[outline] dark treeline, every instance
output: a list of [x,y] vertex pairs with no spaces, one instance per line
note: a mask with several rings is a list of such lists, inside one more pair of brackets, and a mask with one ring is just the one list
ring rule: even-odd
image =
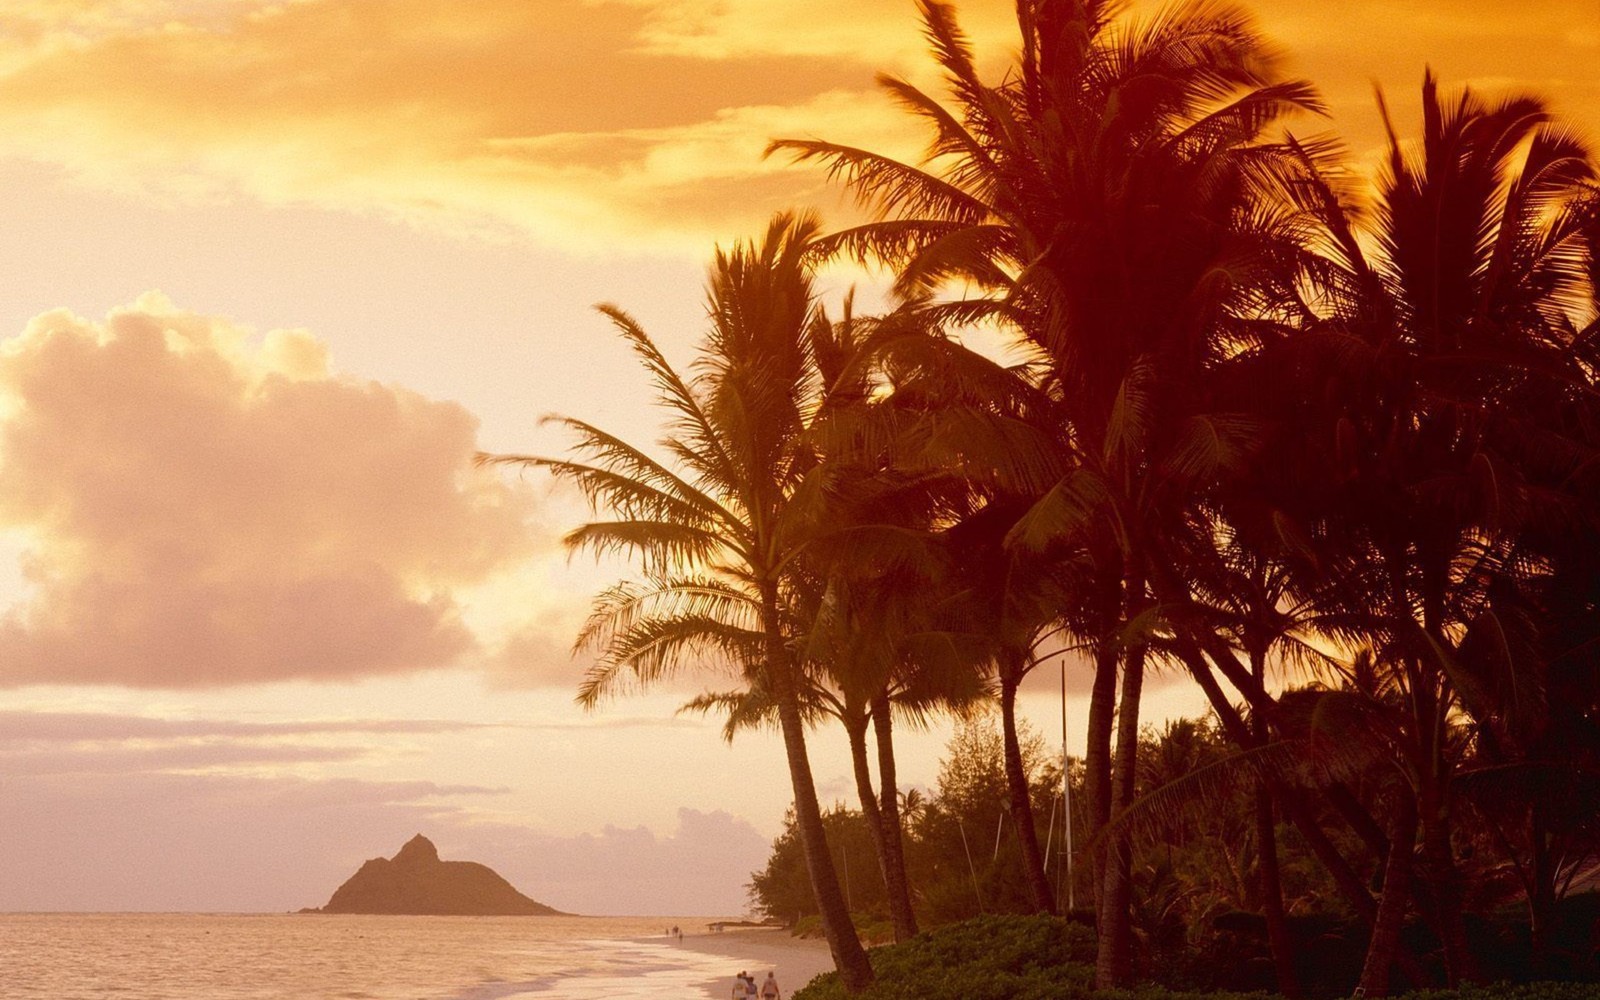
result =
[[[1244,11],[1195,1],[1137,21],[1112,2],[1020,0],[1020,47],[1002,73],[983,76],[948,4],[919,4],[945,92],[933,96],[893,76],[881,85],[929,134],[927,157],[916,164],[817,139],[777,141],[770,152],[821,166],[861,202],[866,222],[830,233],[809,213],[780,214],[761,237],[718,253],[708,279],[708,332],[682,375],[623,311],[606,308],[647,369],[670,425],[659,447],[645,451],[573,418],[569,458],[500,457],[545,468],[580,487],[603,517],[567,536],[570,546],[629,557],[638,575],[599,596],[579,643],[597,655],[580,695],[587,703],[690,667],[724,666],[733,685],[695,700],[738,728],[773,725],[783,736],[794,793],[794,833],[820,921],[847,988],[872,982],[806,757],[809,734],[831,720],[843,724],[895,937],[915,936],[931,902],[913,874],[894,766],[894,727],[988,703],[998,707],[1008,812],[1026,908],[1059,910],[1016,724],[1016,690],[1031,669],[1065,646],[1094,666],[1077,856],[1096,930],[1096,984],[1123,985],[1148,966],[1153,940],[1134,918],[1152,902],[1140,869],[1153,829],[1182,825],[1182,802],[1244,794],[1252,854],[1238,898],[1259,912],[1280,991],[1297,994],[1300,948],[1284,883],[1314,865],[1329,889],[1317,902],[1363,928],[1357,979],[1364,991],[1481,979],[1486,928],[1515,926],[1538,976],[1593,974],[1589,929],[1564,925],[1563,896],[1594,860],[1600,745],[1600,397],[1596,397],[1600,206],[1590,151],[1535,96],[1479,95],[1423,81],[1421,127],[1390,120],[1388,157],[1371,180],[1326,135],[1314,86],[1288,78]],[[1141,785],[1140,697],[1147,674],[1178,672],[1210,701],[1216,751],[1161,790]],[[830,259],[885,266],[895,274],[896,309],[870,318],[820,304],[813,270]],[[966,349],[959,334],[975,327],[1005,339],[1007,364]]]

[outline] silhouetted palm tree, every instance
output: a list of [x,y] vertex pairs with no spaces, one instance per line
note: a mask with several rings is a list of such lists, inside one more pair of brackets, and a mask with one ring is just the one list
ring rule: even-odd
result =
[[846,986],[857,990],[872,981],[872,969],[851,922],[825,837],[806,747],[804,659],[797,652],[796,596],[806,588],[804,548],[817,532],[819,455],[805,433],[826,401],[828,388],[816,366],[810,337],[820,319],[805,256],[819,226],[814,217],[779,214],[760,242],[718,253],[709,279],[710,328],[688,380],[676,373],[644,330],[619,309],[605,308],[655,381],[658,401],[671,414],[666,463],[584,422],[568,418],[558,421],[578,436],[572,461],[505,455],[491,461],[542,467],[577,485],[597,509],[613,517],[581,526],[565,538],[569,547],[624,554],[637,561],[645,577],[601,594],[580,640],[599,654],[579,693],[589,705],[626,683],[646,684],[711,656],[730,663],[773,701],[785,744],[801,841],[830,949]]
[[1424,913],[1442,937],[1451,982],[1475,974],[1462,920],[1462,884],[1451,840],[1455,770],[1447,734],[1461,715],[1493,714],[1466,664],[1476,650],[1503,649],[1509,630],[1493,600],[1498,588],[1542,567],[1520,556],[1518,541],[1534,525],[1571,522],[1567,482],[1593,452],[1549,416],[1592,390],[1589,372],[1573,350],[1590,285],[1586,203],[1581,185],[1593,175],[1587,152],[1534,98],[1514,97],[1490,104],[1466,91],[1446,101],[1429,74],[1423,83],[1423,141],[1414,151],[1390,129],[1389,156],[1375,214],[1369,221],[1312,165],[1302,203],[1319,218],[1321,255],[1303,332],[1263,352],[1263,395],[1283,431],[1276,466],[1285,508],[1319,540],[1321,564],[1333,585],[1322,590],[1346,619],[1365,623],[1379,668],[1391,672],[1410,714],[1404,736],[1424,862],[1418,870]]
[[[1079,598],[1101,621],[1087,760],[1091,814],[1098,823],[1131,800],[1145,645],[1127,641],[1127,624],[1147,620],[1159,596],[1185,587],[1164,551],[1197,528],[1187,509],[1193,490],[1244,449],[1250,428],[1227,416],[1196,409],[1206,368],[1253,342],[1273,257],[1299,249],[1251,196],[1255,161],[1281,154],[1255,145],[1263,130],[1284,112],[1314,105],[1308,85],[1278,80],[1273,62],[1242,12],[1215,4],[1180,4],[1147,21],[1115,20],[1120,7],[1111,3],[1042,0],[1017,5],[1023,45],[1017,66],[997,85],[983,82],[949,4],[922,2],[926,32],[951,92],[948,106],[895,77],[882,84],[934,133],[926,166],[909,165],[867,150],[812,140],[784,140],[773,147],[823,163],[881,217],[828,239],[834,250],[894,264],[905,296],[938,292],[952,279],[973,283],[989,296],[929,307],[951,323],[987,317],[1017,334],[1037,366],[1037,384],[1059,403],[1064,419],[1051,429],[1076,458],[1077,469],[1043,495],[1019,532],[1045,548],[1075,534],[1102,561],[1098,593]],[[1127,851],[1114,849],[1101,894],[1101,986],[1125,982],[1129,949]],[[1118,663],[1123,678],[1117,762],[1108,754]]]

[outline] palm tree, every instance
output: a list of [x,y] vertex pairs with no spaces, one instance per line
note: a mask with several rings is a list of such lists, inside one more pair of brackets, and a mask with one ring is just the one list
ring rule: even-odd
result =
[[1581,185],[1594,175],[1586,150],[1536,100],[1519,96],[1488,104],[1467,90],[1447,101],[1429,73],[1422,87],[1424,130],[1415,153],[1390,129],[1389,156],[1375,215],[1369,221],[1312,165],[1301,197],[1320,225],[1317,299],[1304,303],[1306,330],[1263,351],[1264,401],[1281,428],[1280,478],[1295,495],[1284,504],[1319,539],[1337,613],[1366,623],[1380,667],[1394,672],[1409,711],[1405,732],[1424,861],[1418,872],[1423,911],[1441,935],[1451,982],[1475,976],[1461,915],[1462,883],[1452,840],[1455,771],[1447,734],[1461,717],[1491,712],[1464,664],[1475,648],[1503,648],[1508,629],[1494,605],[1496,589],[1542,567],[1518,556],[1518,541],[1533,525],[1568,522],[1565,483],[1585,462],[1588,448],[1548,418],[1569,400],[1591,393],[1591,378],[1572,347],[1590,288],[1587,209]]
[[815,484],[820,458],[806,435],[808,425],[827,402],[827,386],[816,368],[810,337],[820,318],[805,253],[820,227],[812,215],[775,215],[761,241],[718,252],[709,279],[710,326],[689,379],[679,376],[647,334],[621,310],[603,307],[650,373],[660,403],[672,416],[663,461],[585,422],[565,417],[557,421],[577,436],[574,460],[499,455],[488,461],[543,468],[578,486],[596,509],[612,516],[577,528],[565,538],[569,548],[627,555],[640,565],[644,578],[602,593],[579,641],[599,652],[578,697],[590,706],[627,683],[647,684],[708,658],[725,660],[774,703],[787,755],[799,834],[832,956],[848,989],[857,990],[872,982],[872,968],[855,932],[826,841],[806,746],[804,693],[809,682],[796,647],[795,599],[804,588],[806,542],[816,534]]
[[[1278,80],[1273,62],[1242,12],[1212,3],[1182,3],[1145,22],[1118,20],[1114,3],[1041,0],[1017,5],[1023,47],[1016,67],[998,84],[984,83],[948,3],[920,3],[929,40],[951,91],[950,107],[896,77],[881,78],[887,90],[933,131],[928,163],[913,166],[867,150],[814,140],[784,140],[772,147],[825,165],[877,213],[879,219],[834,235],[824,244],[839,252],[892,263],[905,296],[936,293],[956,278],[987,292],[985,300],[934,304],[929,311],[951,323],[986,317],[1011,329],[1036,364],[1036,384],[1057,402],[1062,419],[1049,429],[1074,456],[1076,469],[1045,492],[1017,533],[1048,546],[1067,536],[1101,559],[1095,593],[1081,595],[1064,616],[1092,607],[1099,623],[1087,762],[1092,822],[1102,823],[1132,796],[1145,646],[1129,639],[1128,625],[1147,620],[1157,600],[1153,585],[1181,591],[1182,580],[1157,579],[1153,566],[1172,566],[1171,547],[1198,529],[1188,503],[1194,489],[1243,448],[1248,427],[1195,408],[1206,370],[1253,341],[1268,259],[1297,249],[1272,212],[1257,211],[1250,180],[1257,161],[1281,155],[1256,144],[1264,129],[1286,111],[1315,106],[1308,85]],[[1099,985],[1118,985],[1128,976],[1127,850],[1118,848],[1106,867],[1101,899]],[[1117,760],[1110,760],[1111,726],[1120,665],[1122,687]]]
[[1009,809],[1018,837],[1030,899],[1036,912],[1054,913],[1057,905],[1045,868],[1034,816],[1033,792],[1020,745],[1017,711],[1017,695],[1028,674],[1048,657],[1039,648],[1068,634],[1068,627],[1061,623],[1061,609],[1084,585],[1077,575],[1089,569],[1086,561],[1053,556],[1045,560],[1005,546],[1006,536],[1018,517],[1019,507],[1016,499],[996,498],[945,532],[952,562],[958,567],[960,589],[947,614],[973,657],[987,663],[998,698]]
[[[1305,670],[1326,670],[1333,658],[1312,640],[1319,624],[1314,600],[1294,589],[1302,581],[1291,570],[1292,560],[1273,555],[1284,547],[1274,538],[1246,538],[1235,532],[1224,532],[1212,573],[1203,574],[1200,589],[1215,614],[1199,628],[1213,628],[1228,635],[1247,656],[1252,677],[1264,690],[1270,660]],[[1262,906],[1280,992],[1291,998],[1300,995],[1292,943],[1284,907],[1271,784],[1259,779],[1254,790],[1254,818]],[[1250,725],[1256,746],[1272,741],[1267,710],[1251,712]]]
[[[838,721],[846,732],[859,804],[877,855],[897,941],[909,940],[918,933],[904,854],[904,836],[894,754],[893,718],[897,714],[919,727],[940,707],[961,711],[984,694],[979,674],[953,656],[910,656],[909,647],[933,645],[907,631],[926,609],[927,580],[913,581],[912,574],[879,572],[855,586],[849,576],[863,573],[861,565],[853,565],[830,579],[826,593],[807,603],[807,629],[801,647],[814,668],[804,674],[809,682],[803,698],[809,722]],[[775,722],[777,708],[766,691],[753,687],[742,690],[701,694],[682,706],[685,711],[725,713],[723,736],[731,742],[739,731]],[[870,731],[876,744],[880,788],[874,790],[868,741]],[[849,537],[859,542],[861,534],[847,531]]]

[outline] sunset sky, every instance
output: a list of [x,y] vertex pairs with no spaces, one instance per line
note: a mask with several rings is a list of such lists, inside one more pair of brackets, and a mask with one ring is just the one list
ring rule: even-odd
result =
[[[536,423],[547,412],[570,414],[644,442],[658,434],[643,378],[593,304],[614,301],[683,360],[701,329],[703,269],[714,243],[753,233],[774,209],[804,204],[838,219],[844,206],[819,175],[759,156],[769,138],[810,134],[914,155],[920,137],[872,88],[878,70],[931,85],[909,0],[4,0],[0,15],[0,687],[0,910],[280,910],[319,905],[358,864],[425,832],[445,856],[489,862],[531,896],[563,909],[607,913],[737,913],[790,799],[781,745],[771,733],[721,743],[716,722],[674,717],[673,708],[715,676],[582,712],[571,701],[580,667],[566,652],[590,595],[619,571],[565,558],[558,537],[584,515],[579,503],[542,480],[472,471],[474,450],[558,452],[562,440]],[[1408,132],[1425,62],[1449,85],[1537,91],[1590,137],[1600,137],[1600,5],[1591,0],[1264,1],[1253,6],[1296,72],[1321,86],[1333,117],[1299,129],[1337,128],[1369,163],[1381,134],[1371,95],[1377,81]],[[1012,45],[1007,0],[969,0],[963,19],[996,67]],[[813,742],[824,800],[852,797],[842,735],[824,731]],[[906,735],[901,780],[930,785],[945,733]],[[1053,740],[1059,732],[1053,673],[1025,696],[1025,710]],[[1156,689],[1148,716],[1199,711],[1186,689]],[[1086,690],[1079,676],[1069,722],[1081,747]]]

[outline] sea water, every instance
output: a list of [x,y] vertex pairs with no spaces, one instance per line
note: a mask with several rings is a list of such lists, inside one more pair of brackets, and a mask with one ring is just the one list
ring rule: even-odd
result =
[[[672,919],[560,917],[418,917],[303,914],[264,915],[202,914],[0,914],[0,998],[67,1000],[500,1000],[526,997],[541,1000],[588,1000],[592,998],[704,998],[707,981],[731,977],[733,959],[679,947],[662,933]],[[679,922],[687,932],[704,931],[704,922]]]

